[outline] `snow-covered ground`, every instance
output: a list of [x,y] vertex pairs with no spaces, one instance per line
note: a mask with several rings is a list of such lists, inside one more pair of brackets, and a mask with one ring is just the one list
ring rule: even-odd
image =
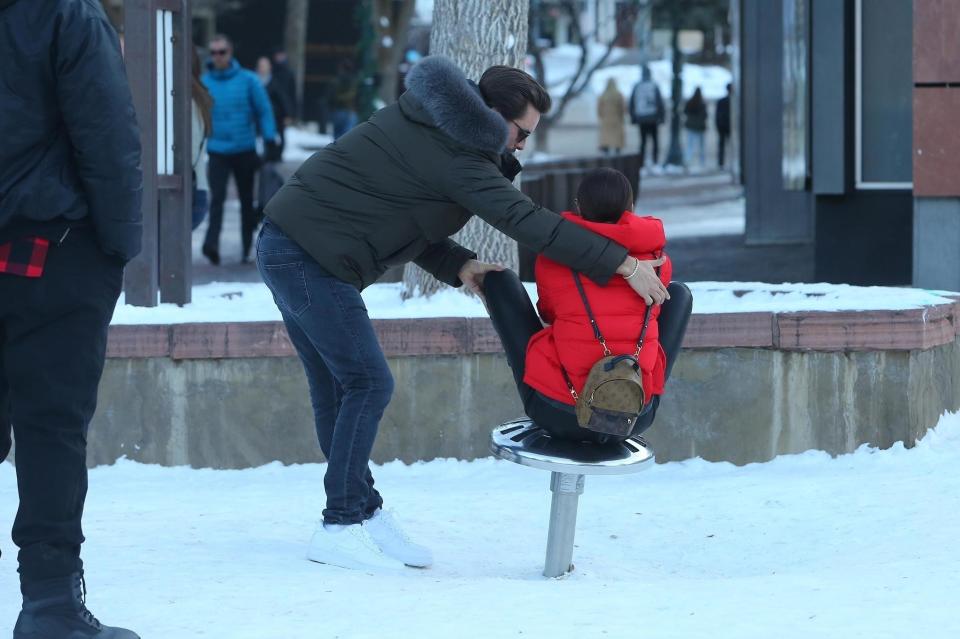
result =
[[[128,461],[92,470],[84,520],[89,606],[107,622],[129,624],[146,639],[385,638],[479,637],[717,639],[904,638],[952,639],[960,635],[955,602],[960,570],[956,544],[960,527],[960,415],[948,415],[913,449],[861,450],[836,458],[814,451],[741,467],[698,460],[660,465],[632,477],[589,477],[581,504],[574,557],[576,571],[560,581],[541,578],[549,500],[547,473],[489,459],[467,462],[444,460],[407,466],[396,462],[374,469],[379,485],[414,537],[432,545],[437,561],[432,569],[373,575],[309,563],[304,549],[323,504],[322,465],[283,466],[276,464],[238,472],[144,466]],[[0,573],[0,635],[8,637],[19,607],[14,546],[4,537]],[[13,466],[0,463],[0,530],[10,530],[17,503]]]
[[[773,312],[821,310],[828,311],[906,309],[950,303],[943,292],[934,292],[917,289],[821,284],[773,284],[754,282],[690,282],[694,300],[693,312],[697,314],[764,311]],[[204,322],[273,321],[282,319],[269,291],[262,283],[216,283],[194,286],[191,304],[180,307],[174,304],[162,304],[154,308],[135,307],[124,304],[122,296],[113,317],[112,324],[166,324]],[[487,317],[487,312],[481,301],[446,287],[431,297],[401,300],[402,284],[375,284],[362,293],[371,319],[443,317]],[[532,300],[536,301],[536,285],[526,284]]]
[[642,195],[636,211],[641,214],[649,212],[662,220],[666,237],[671,240],[684,238],[726,235],[743,235],[745,231],[744,199],[742,198],[712,203],[708,205],[696,204],[674,206],[652,210],[647,206]]
[[320,149],[333,142],[332,136],[313,132],[306,129],[291,126],[284,129],[285,146],[283,158],[285,162],[303,162]]
[[[706,100],[716,100],[726,95],[726,87],[732,80],[732,73],[724,67],[700,65],[685,63],[681,69],[683,99],[689,98],[699,86]],[[577,45],[569,44],[546,50],[543,57],[546,75],[546,87],[557,97],[563,95],[576,71],[582,54],[582,49]],[[591,78],[586,92],[595,97],[603,92],[610,77],[614,78],[621,92],[628,97],[634,86],[640,79],[640,64],[618,64],[616,60],[629,54],[627,49],[614,48],[608,59],[609,65],[597,70]],[[672,82],[673,76],[672,61],[664,59],[648,62],[652,78],[657,83],[664,98],[672,96]],[[606,52],[606,46],[598,43],[591,43],[588,47],[588,69]]]
[[[609,65],[597,70],[582,94],[569,102],[561,122],[566,125],[587,126],[597,124],[596,102],[598,97],[604,90],[610,77],[614,79],[620,92],[628,99],[641,75],[640,64],[618,64],[618,59],[628,57],[629,51],[615,47],[608,60]],[[700,87],[705,98],[711,103],[728,94],[726,88],[732,81],[732,74],[728,69],[718,66],[708,66],[685,63],[682,68],[682,98],[687,99]],[[545,85],[557,102],[562,97],[575,73],[582,53],[578,45],[564,45],[547,50],[544,54]],[[672,61],[664,59],[648,62],[652,78],[657,83],[669,112],[669,100],[672,93]],[[588,48],[588,68],[601,58],[606,49],[604,45],[593,43]],[[532,74],[534,69],[528,68]]]

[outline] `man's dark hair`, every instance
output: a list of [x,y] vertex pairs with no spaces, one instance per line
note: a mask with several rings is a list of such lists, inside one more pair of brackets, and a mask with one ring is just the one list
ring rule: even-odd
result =
[[588,173],[581,182],[578,188],[576,197],[579,205],[580,214],[585,220],[604,223],[616,223],[625,211],[633,209],[634,201],[633,191],[628,179],[623,173],[611,168],[600,168]]
[[502,65],[497,65],[487,69],[480,78],[479,87],[486,105],[496,110],[506,119],[513,120],[522,117],[529,103],[541,114],[549,112],[551,106],[551,98],[545,89],[531,76],[522,70]]
[[220,33],[216,34],[210,39],[210,43],[218,41],[224,41],[232,51],[234,47],[232,40],[227,35]]

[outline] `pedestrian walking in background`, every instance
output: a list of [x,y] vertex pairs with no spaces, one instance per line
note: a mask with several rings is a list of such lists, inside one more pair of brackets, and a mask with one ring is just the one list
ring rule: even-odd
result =
[[118,38],[98,2],[90,0],[0,0],[0,191],[0,433],[0,462],[8,453],[11,424],[16,445],[16,471],[20,501],[11,536],[17,547],[23,606],[12,633],[13,639],[138,639],[132,631],[102,625],[86,607],[86,585],[80,551],[84,539],[81,522],[87,490],[87,430],[96,406],[98,386],[104,366],[108,326],[122,286],[124,264],[140,252],[142,176],[139,132]]
[[256,74],[243,68],[233,57],[233,47],[228,37],[219,34],[211,40],[209,50],[211,57],[210,69],[201,78],[213,98],[212,133],[208,141],[209,179],[211,194],[210,217],[202,250],[203,254],[215,265],[220,263],[219,241],[229,176],[233,174],[241,207],[242,263],[248,261],[257,219],[253,196],[254,180],[261,161],[256,150],[257,126],[263,139],[266,155],[274,154],[277,138],[276,125],[267,93]]
[[357,125],[358,117],[356,108],[357,96],[357,80],[352,61],[346,58],[340,64],[331,99],[332,112],[331,116],[334,140],[338,139]]
[[727,95],[722,98],[717,102],[715,114],[715,124],[718,135],[718,165],[721,169],[725,167],[725,153],[726,145],[731,133],[731,114],[730,110],[732,91],[732,84],[727,84]]
[[641,167],[644,166],[648,139],[652,147],[651,164],[655,167],[659,165],[659,140],[658,130],[665,118],[665,111],[663,99],[658,87],[652,79],[650,68],[643,66],[641,80],[634,88],[631,94],[629,109],[631,122],[639,126]]
[[707,119],[707,111],[706,104],[703,98],[701,89],[698,87],[691,98],[687,101],[684,107],[684,126],[686,133],[686,151],[685,164],[689,167],[693,166],[695,156],[700,168],[704,167],[706,163],[704,142]]
[[625,145],[625,122],[626,108],[625,99],[617,87],[616,82],[613,78],[609,78],[604,92],[598,97],[597,112],[600,128],[599,148],[603,154],[619,154]]
[[274,156],[266,156],[265,161],[280,161],[285,144],[284,128],[290,120],[290,115],[293,111],[293,104],[279,79],[273,72],[273,65],[268,57],[260,57],[257,62],[257,74],[268,96],[273,113],[276,130],[279,138],[277,148],[273,149]]
[[192,153],[191,151],[193,180],[192,217],[192,230],[197,229],[206,217],[209,210],[209,187],[207,171],[208,160],[207,155],[207,140],[212,130],[212,114],[213,100],[201,79],[201,68],[199,56],[195,49],[193,53],[191,90],[192,96]]
[[296,80],[294,72],[290,67],[287,54],[281,46],[274,50],[272,58],[272,74],[278,90],[283,94],[285,102],[288,106],[284,126],[291,126],[295,120],[299,119],[299,104],[297,96]]
[[257,63],[257,73],[269,97],[280,139],[279,145],[271,148],[264,155],[259,171],[257,183],[256,212],[258,225],[263,218],[263,211],[266,204],[284,183],[277,166],[282,159],[284,144],[283,128],[288,117],[291,107],[283,90],[271,72],[271,61],[265,57],[260,57]]

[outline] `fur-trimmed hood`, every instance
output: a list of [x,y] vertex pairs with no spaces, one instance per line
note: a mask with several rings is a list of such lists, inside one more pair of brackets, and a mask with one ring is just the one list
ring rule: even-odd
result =
[[504,151],[509,133],[508,125],[501,115],[486,105],[476,84],[466,78],[463,72],[448,58],[441,56],[427,56],[409,71],[405,81],[406,88],[435,126],[460,144],[470,147],[499,154]]

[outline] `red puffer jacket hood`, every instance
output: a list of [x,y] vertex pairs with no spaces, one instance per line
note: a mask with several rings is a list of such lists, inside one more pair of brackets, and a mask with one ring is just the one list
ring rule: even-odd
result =
[[[545,396],[569,404],[574,403],[561,371],[561,365],[565,368],[578,392],[582,390],[589,370],[604,355],[602,347],[595,337],[570,268],[539,255],[536,262],[535,273],[539,297],[538,310],[548,326],[533,337],[528,344],[524,381]],[[646,305],[623,278],[615,277],[602,287],[585,277],[580,277],[603,338],[613,354],[633,354],[642,327]],[[566,219],[625,246],[633,257],[640,259],[654,259],[662,255],[665,239],[662,222],[654,217],[642,217],[627,211],[613,224],[590,222],[573,213],[567,212],[562,214]],[[663,393],[665,357],[659,343],[657,319],[661,307],[654,306],[640,358],[644,388],[648,397]],[[668,257],[660,270],[660,278],[666,285],[671,281],[672,267]]]

